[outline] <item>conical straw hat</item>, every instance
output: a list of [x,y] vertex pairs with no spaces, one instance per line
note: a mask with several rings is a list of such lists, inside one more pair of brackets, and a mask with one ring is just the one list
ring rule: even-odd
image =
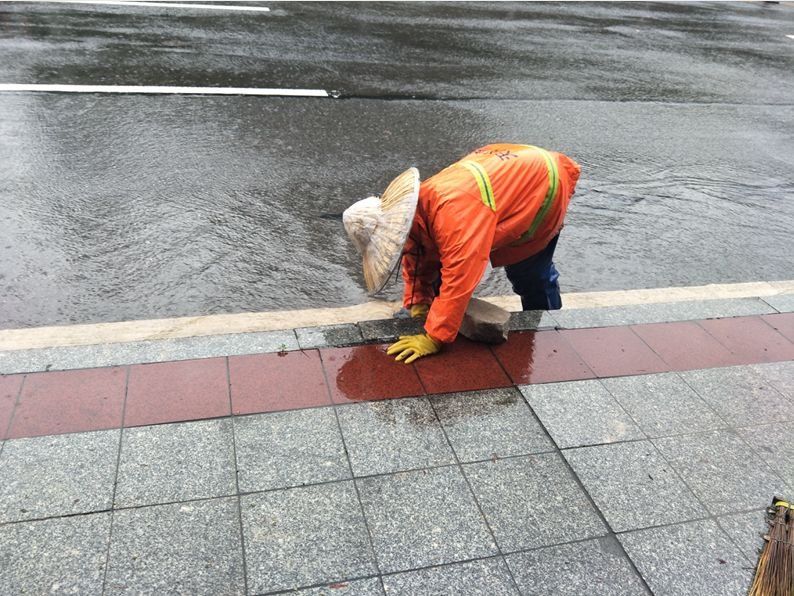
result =
[[370,295],[377,293],[385,286],[389,278],[399,264],[403,249],[412,225],[417,205],[419,190],[419,171],[415,168],[410,168],[392,181],[380,198],[372,197],[356,202],[343,213],[343,221],[346,231],[362,257],[365,282]]

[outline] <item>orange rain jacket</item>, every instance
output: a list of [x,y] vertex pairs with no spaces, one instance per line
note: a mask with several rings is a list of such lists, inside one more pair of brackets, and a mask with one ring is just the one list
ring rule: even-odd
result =
[[[478,149],[421,183],[416,214],[404,251],[403,265],[404,291],[403,303],[407,309],[416,304],[431,304],[424,330],[433,338],[446,344],[454,341],[471,297],[485,271],[488,260],[496,267],[513,264],[539,252],[559,233],[580,172],[578,164],[565,155],[526,145],[492,144]],[[440,294],[435,296],[434,283],[441,278]],[[552,196],[556,176],[556,188]]]

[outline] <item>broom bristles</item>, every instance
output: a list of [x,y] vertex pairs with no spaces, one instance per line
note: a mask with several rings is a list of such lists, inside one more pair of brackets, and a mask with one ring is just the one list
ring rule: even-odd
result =
[[794,596],[794,507],[788,502],[775,498],[772,505],[767,511],[771,518],[769,522],[770,527],[769,532],[765,537],[766,543],[759,559],[754,580],[749,592],[749,596]]

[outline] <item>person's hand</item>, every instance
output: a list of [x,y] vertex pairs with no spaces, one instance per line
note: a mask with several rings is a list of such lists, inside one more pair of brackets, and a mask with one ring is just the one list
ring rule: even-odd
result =
[[439,352],[443,344],[435,340],[427,334],[417,334],[419,335],[401,336],[398,341],[389,347],[387,351],[388,355],[397,355],[395,360],[400,361],[404,360],[406,364],[410,364],[419,358]]
[[429,311],[429,305],[425,304],[418,304],[411,306],[410,313],[412,318],[417,318],[422,320],[426,319]]

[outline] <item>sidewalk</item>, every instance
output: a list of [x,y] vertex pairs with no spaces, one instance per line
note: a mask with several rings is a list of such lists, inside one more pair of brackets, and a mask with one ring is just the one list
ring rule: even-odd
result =
[[0,352],[0,430],[0,594],[37,593],[356,594],[744,594],[749,586],[765,526],[763,512],[773,495],[794,496],[794,294],[781,296],[515,314],[509,342],[495,348],[460,340],[442,354],[405,366],[384,355],[388,341],[414,324],[410,321],[383,321],[272,333]]

